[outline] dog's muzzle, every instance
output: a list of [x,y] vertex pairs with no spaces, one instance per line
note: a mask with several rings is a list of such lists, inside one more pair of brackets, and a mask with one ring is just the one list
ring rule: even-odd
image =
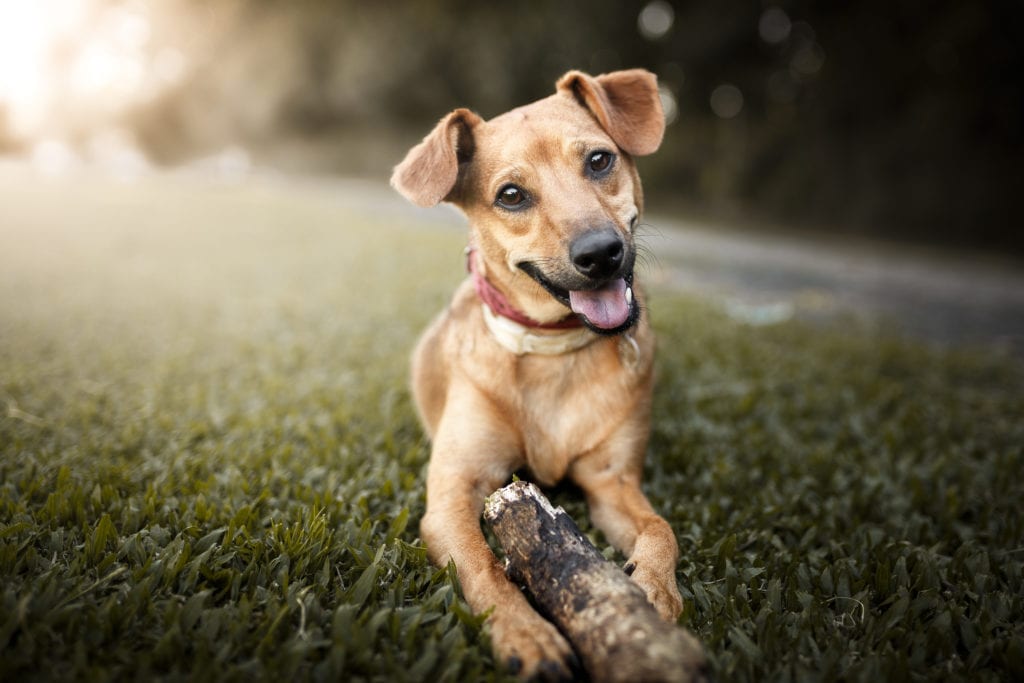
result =
[[591,330],[604,335],[616,335],[632,327],[639,319],[640,309],[632,290],[635,255],[614,228],[599,228],[582,233],[569,244],[569,258],[573,271],[564,275],[544,273],[539,266],[531,262],[522,262],[517,265],[546,289],[552,296],[571,309]]

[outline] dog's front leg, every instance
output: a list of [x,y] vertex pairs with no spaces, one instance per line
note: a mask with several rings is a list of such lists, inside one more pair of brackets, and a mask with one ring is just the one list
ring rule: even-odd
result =
[[478,397],[450,396],[435,436],[427,481],[427,509],[420,528],[431,560],[440,567],[453,559],[466,600],[476,614],[492,610],[488,620],[495,655],[523,678],[535,677],[545,680],[572,679],[569,663],[574,656],[569,645],[552,624],[541,617],[528,603],[519,588],[509,581],[482,534],[480,520],[485,497],[502,485],[520,462],[519,446],[515,435],[490,413],[491,405]]
[[593,522],[616,548],[629,558],[624,568],[645,591],[649,601],[664,619],[675,622],[682,610],[682,601],[676,582],[675,573],[679,552],[675,535],[668,523],[656,513],[641,489],[640,478],[642,468],[640,458],[633,454],[621,458],[607,448],[589,455],[574,464],[569,474],[585,493]]

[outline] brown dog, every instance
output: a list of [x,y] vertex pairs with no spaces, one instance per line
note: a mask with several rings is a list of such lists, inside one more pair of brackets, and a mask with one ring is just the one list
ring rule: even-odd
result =
[[512,472],[526,465],[539,483],[550,486],[567,476],[585,492],[594,524],[629,558],[626,567],[664,619],[676,620],[682,605],[675,578],[678,550],[673,530],[652,508],[640,487],[648,434],[654,342],[634,276],[634,233],[642,206],[641,185],[632,157],[653,153],[660,145],[665,125],[654,74],[631,69],[593,77],[573,70],[558,80],[556,94],[488,121],[463,108],[449,113],[394,171],[392,185],[421,207],[449,201],[466,213],[470,224],[470,276],[457,291],[450,306],[427,330],[414,353],[412,373],[415,401],[432,442],[422,534],[433,562],[442,565],[453,559],[468,602],[476,613],[494,608],[489,619],[496,654],[523,675],[565,675],[572,650],[557,630],[530,607],[520,590],[508,580],[481,533],[480,518],[485,497],[507,482]]

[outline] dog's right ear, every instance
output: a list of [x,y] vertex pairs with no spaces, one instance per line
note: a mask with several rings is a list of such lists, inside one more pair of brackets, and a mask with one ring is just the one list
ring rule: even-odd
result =
[[631,69],[604,74],[594,77],[579,71],[570,71],[563,75],[556,84],[557,91],[571,95],[582,105],[591,111],[601,125],[624,151],[633,155],[646,155],[655,152],[660,145],[665,131],[665,121],[655,75],[643,69]]
[[472,129],[483,121],[470,110],[459,108],[446,115],[421,142],[410,150],[403,161],[395,167],[390,184],[412,202],[423,207],[431,207],[449,198],[458,181],[459,165],[471,160],[474,150]]

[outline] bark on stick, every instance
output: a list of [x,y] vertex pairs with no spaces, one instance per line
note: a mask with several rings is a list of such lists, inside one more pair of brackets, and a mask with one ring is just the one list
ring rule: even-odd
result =
[[699,642],[687,631],[663,620],[648,602],[642,589],[614,564],[606,560],[580,531],[564,510],[553,508],[537,487],[530,483],[518,481],[497,491],[487,499],[484,516],[503,547],[507,558],[507,572],[512,580],[525,586],[539,608],[570,641],[592,681],[596,683],[625,682],[666,682],[689,683],[705,680],[705,659]]

